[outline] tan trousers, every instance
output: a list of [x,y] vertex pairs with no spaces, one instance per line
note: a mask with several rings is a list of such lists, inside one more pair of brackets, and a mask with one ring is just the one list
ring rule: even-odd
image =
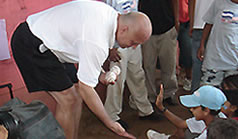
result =
[[118,63],[112,62],[110,63],[110,67],[117,65],[121,68],[121,73],[118,78],[117,82],[113,85],[109,85],[107,88],[107,95],[106,100],[104,106],[107,112],[111,118],[115,121],[120,119],[121,118],[117,115],[120,114],[122,110],[124,88],[125,80],[127,84],[131,94],[131,96],[138,112],[139,116],[143,116],[150,115],[153,111],[152,105],[150,103],[148,99],[148,93],[145,84],[145,76],[144,71],[142,67],[142,61],[141,46],[139,46],[135,49],[131,48],[124,49],[118,48],[119,53],[120,51],[121,61]]
[[160,92],[156,92],[155,79],[155,73],[157,60],[157,56],[158,56],[161,70],[161,79],[164,86],[164,99],[165,99],[174,95],[177,90],[178,86],[177,87],[176,68],[176,58],[177,50],[176,46],[177,40],[177,32],[175,28],[173,26],[173,28],[166,32],[160,35],[152,35],[148,41],[144,43],[142,48],[143,56],[143,60],[144,68],[146,76],[146,84],[149,94],[148,93],[150,102],[155,103],[157,95]]

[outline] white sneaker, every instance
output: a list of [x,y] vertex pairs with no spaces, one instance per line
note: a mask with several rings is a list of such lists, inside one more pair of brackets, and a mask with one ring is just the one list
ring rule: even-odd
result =
[[191,89],[191,80],[190,80],[186,78],[185,77],[183,85],[183,89],[186,91],[190,91]]
[[147,131],[147,135],[148,139],[169,139],[170,135],[168,135],[161,133],[155,131],[150,129],[150,130]]

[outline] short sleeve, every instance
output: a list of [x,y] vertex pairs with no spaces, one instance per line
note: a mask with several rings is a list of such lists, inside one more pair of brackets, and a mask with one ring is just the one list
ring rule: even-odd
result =
[[196,138],[194,139],[207,139],[207,130],[206,129],[201,133],[203,134],[199,134],[201,135]]
[[212,24],[214,24],[216,13],[216,0],[214,0],[210,7],[209,7],[207,12],[205,14],[202,19],[203,19],[205,23]]
[[[97,44],[94,43],[89,41],[78,41],[76,45],[78,45],[80,46],[78,51],[79,53],[79,59],[77,76],[79,80],[89,86],[94,87],[98,84],[98,79],[102,69],[102,66],[104,62],[108,56],[108,49],[105,49],[105,50]],[[106,48],[108,48],[107,46]]]
[[199,120],[199,121],[195,119],[195,117],[191,118],[190,118],[186,120],[186,121],[188,128],[191,132],[192,133],[201,133],[206,127],[205,123],[201,120]]

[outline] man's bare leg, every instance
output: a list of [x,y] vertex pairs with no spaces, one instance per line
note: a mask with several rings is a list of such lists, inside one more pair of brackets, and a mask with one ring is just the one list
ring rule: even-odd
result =
[[79,110],[79,105],[82,101],[81,102],[81,98],[77,92],[74,86],[70,88],[60,92],[50,92],[50,93],[56,101],[56,112],[55,117],[64,130],[67,139],[74,139],[78,131],[76,131],[75,127],[77,126],[74,124],[78,123],[79,119],[77,121],[76,118],[79,115],[81,115],[81,107]]
[[79,85],[77,84],[75,84],[75,87],[77,92],[80,97],[80,99],[77,104],[76,106],[77,112],[76,114],[75,112],[75,134],[74,139],[79,139],[79,128],[80,122],[82,111],[82,104],[83,102],[79,92]]

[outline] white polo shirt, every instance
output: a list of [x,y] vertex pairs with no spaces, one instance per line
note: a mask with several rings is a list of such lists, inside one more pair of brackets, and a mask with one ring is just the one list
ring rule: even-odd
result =
[[79,0],[65,3],[32,15],[27,18],[27,22],[32,33],[43,41],[44,45],[52,51],[58,58],[62,62],[75,63],[79,64],[77,75],[79,80],[84,83],[94,88],[97,85],[99,76],[101,71],[101,67],[108,56],[109,50],[113,45],[115,41],[115,37],[117,26],[117,22],[118,12],[106,4],[102,2],[86,0]]

